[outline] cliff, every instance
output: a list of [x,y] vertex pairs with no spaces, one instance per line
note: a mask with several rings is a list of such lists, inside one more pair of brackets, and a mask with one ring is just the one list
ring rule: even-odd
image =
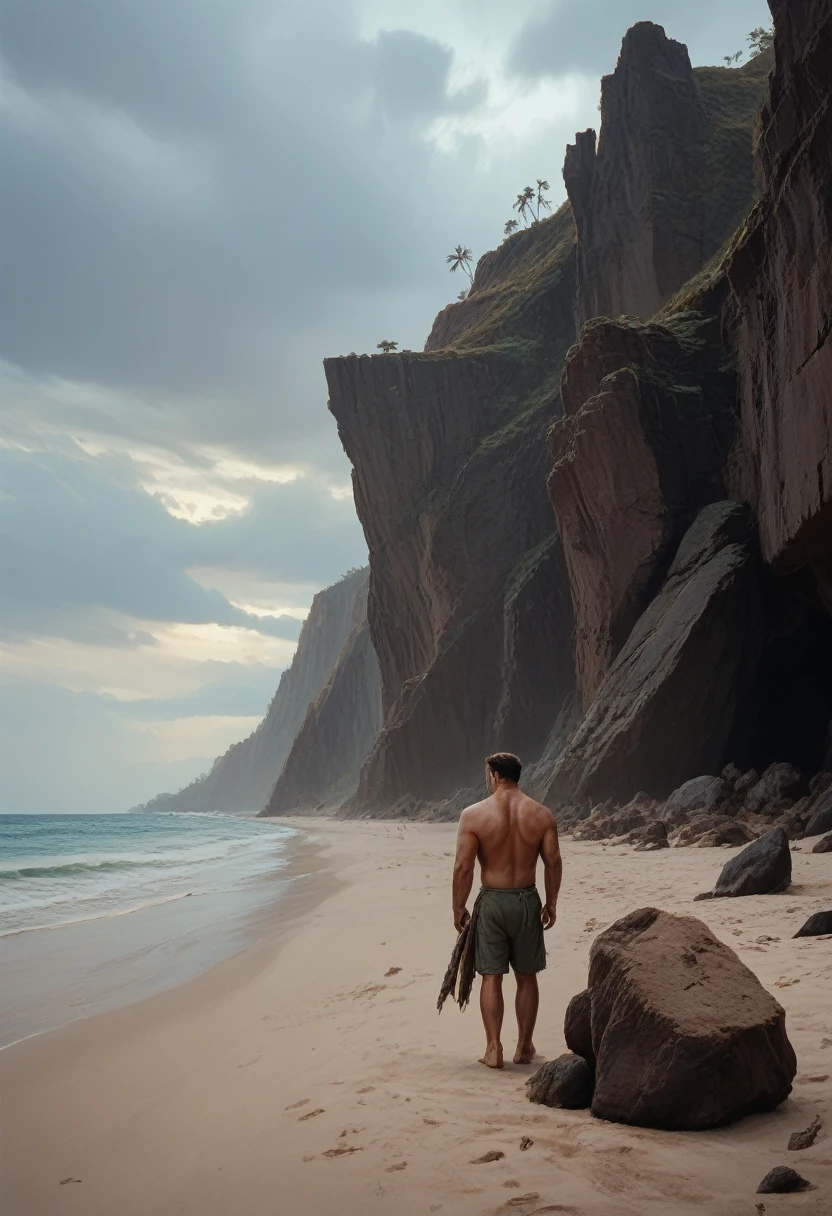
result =
[[[272,790],[312,705],[328,684],[349,640],[365,621],[368,571],[364,569],[350,574],[315,596],[300,635],[297,649],[290,666],[281,676],[277,690],[262,722],[252,734],[216,759],[209,772],[176,794],[161,794],[140,808],[149,811],[260,811],[269,801]],[[372,682],[372,660],[368,656],[362,676]]]
[[379,666],[371,641],[366,617],[353,629],[327,683],[310,706],[262,815],[274,815],[333,809],[356,790],[361,766],[381,726],[381,690]]
[[758,162],[764,191],[727,263],[726,271],[733,297],[732,340],[741,369],[740,428],[729,479],[733,493],[753,505],[760,523],[762,554],[781,571],[813,566],[830,607],[832,603],[831,533],[832,529],[832,216],[832,106],[829,95],[832,66],[832,6],[820,0],[770,0],[776,24],[776,67],[762,115]]
[[[549,219],[516,233],[480,260],[468,298],[440,312],[423,352],[326,360],[331,409],[352,466],[356,505],[370,551],[369,628],[381,668],[383,725],[344,813],[450,813],[480,781],[483,755],[498,748],[514,749],[532,766],[532,784],[550,790],[563,746],[637,622],[662,586],[680,542],[702,508],[725,496],[723,468],[736,431],[734,370],[726,365],[720,322],[701,308],[662,324],[636,324],[633,313],[647,319],[709,265],[754,202],[753,127],[765,90],[767,66],[757,60],[742,70],[691,69],[686,49],[647,22],[628,32],[615,73],[604,80],[602,138],[586,132],[568,152],[565,173],[570,203]],[[575,350],[576,324],[601,312],[625,320],[595,322]]]
[[[601,307],[640,315],[659,309],[647,325],[631,317],[586,323],[562,383],[566,417],[552,428],[550,492],[563,539],[577,621],[576,650],[583,719],[537,783],[541,795],[581,816],[595,801],[627,802],[641,790],[659,799],[698,775],[790,764],[809,777],[827,762],[832,709],[832,619],[828,613],[832,551],[829,474],[832,391],[829,233],[831,186],[829,169],[832,4],[819,2],[790,5],[772,0],[775,23],[774,70],[760,116],[753,176],[761,194],[717,257],[681,287],[673,279],[688,271],[690,216],[701,213],[703,191],[709,189],[706,127],[695,117],[699,102],[679,48],[657,56],[660,38],[637,27],[627,36],[614,83],[604,83],[610,138],[601,137],[596,165],[591,164],[592,137],[581,137],[567,161],[579,235],[579,313]],[[676,198],[683,240],[662,265],[676,270],[660,282],[655,256],[656,234],[668,218],[662,207],[631,203],[645,162],[659,193],[693,189],[672,149],[661,152],[663,136],[623,152],[614,114],[639,111],[623,78],[634,40],[650,44],[665,79],[661,91],[682,132],[680,146],[699,166],[694,199]],[[767,54],[732,75],[748,88],[773,61]],[[672,181],[655,177],[656,151],[672,169]],[[702,253],[724,242],[724,226],[718,223]],[[718,179],[713,197],[741,200]],[[744,158],[737,158],[744,191],[752,180]],[[730,219],[733,203],[713,212]],[[636,89],[641,113],[651,111]]]
[[578,232],[576,309],[579,325],[594,317],[631,314],[648,319],[719,251],[746,215],[755,197],[751,131],[765,93],[769,56],[759,56],[740,69],[692,68],[686,47],[668,38],[661,27],[644,21],[627,32],[615,72],[602,80],[600,139],[592,131],[582,132],[567,149],[564,177]]
[[438,802],[481,781],[483,756],[498,745],[536,756],[572,687],[572,614],[559,543],[545,489],[545,434],[559,410],[558,374],[573,338],[574,237],[567,209],[515,237],[480,263],[469,299],[440,313],[425,352],[326,360],[330,406],[352,466],[356,506],[370,550],[369,628],[381,671],[384,724],[362,770],[358,791],[345,810],[357,815]]

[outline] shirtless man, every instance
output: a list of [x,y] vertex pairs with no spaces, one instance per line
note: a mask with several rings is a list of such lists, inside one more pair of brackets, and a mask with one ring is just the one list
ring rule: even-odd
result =
[[[513,1062],[528,1065],[535,1055],[533,1035],[539,1004],[537,973],[545,968],[546,958],[543,931],[554,926],[562,868],[556,823],[550,811],[518,790],[521,762],[511,753],[497,753],[487,758],[485,773],[489,797],[463,811],[459,823],[453,881],[453,915],[455,928],[460,932],[469,919],[466,904],[472,888],[476,859],[480,862],[482,883],[475,937],[475,969],[482,977],[480,1004],[486,1035],[486,1050],[481,1062],[494,1069],[503,1067],[501,1032],[504,1010],[502,979],[512,965],[517,983],[515,1007],[519,1038]],[[544,862],[545,904],[541,903],[535,884],[538,856]]]

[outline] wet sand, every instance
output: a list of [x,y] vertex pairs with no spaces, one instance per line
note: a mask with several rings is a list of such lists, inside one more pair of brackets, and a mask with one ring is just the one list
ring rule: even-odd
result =
[[[4,1216],[249,1216],[449,1213],[456,1214],[563,1212],[596,1216],[738,1216],[764,1200],[767,1212],[830,1214],[832,1206],[832,939],[790,940],[808,914],[832,906],[832,872],[828,855],[795,854],[794,888],[785,895],[694,904],[693,895],[709,887],[731,850],[693,849],[638,855],[626,848],[564,842],[565,874],[558,924],[551,934],[536,1043],[543,1057],[563,1052],[562,1021],[566,1002],[585,985],[588,949],[596,933],[625,912],[650,904],[700,917],[739,954],[783,1004],[800,1065],[793,1095],[777,1112],[720,1131],[696,1134],[662,1133],[607,1124],[585,1113],[550,1110],[528,1104],[523,1086],[534,1067],[509,1066],[494,1073],[477,1064],[483,1036],[477,1009],[435,1011],[436,994],[455,937],[448,908],[453,826],[302,821],[310,839],[297,864],[320,858],[319,869],[298,891],[271,944],[243,952],[178,988],[20,1043],[0,1053],[0,1209]],[[755,1196],[757,1182],[778,1163],[797,1167],[817,1188],[794,1196]],[[813,1149],[788,1154],[788,1137],[818,1114],[825,1124]],[[509,1010],[503,1038],[510,1059],[514,1026]],[[490,1151],[505,1154],[496,1161],[472,1164]]]

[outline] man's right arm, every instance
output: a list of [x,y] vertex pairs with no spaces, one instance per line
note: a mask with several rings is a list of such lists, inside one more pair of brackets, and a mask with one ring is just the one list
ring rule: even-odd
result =
[[540,847],[540,855],[544,864],[545,902],[541,912],[541,919],[544,930],[551,928],[556,920],[557,903],[562,877],[562,861],[556,824],[553,818],[544,833]]
[[478,847],[478,839],[473,829],[473,822],[469,809],[461,814],[458,827],[456,855],[453,876],[453,890],[452,895],[454,926],[460,932],[469,918],[466,904],[472,888]]

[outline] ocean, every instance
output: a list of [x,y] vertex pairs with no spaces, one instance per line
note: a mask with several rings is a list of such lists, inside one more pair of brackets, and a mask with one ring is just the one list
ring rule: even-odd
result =
[[0,1047],[90,1013],[117,1006],[186,979],[257,939],[291,877],[283,876],[294,830],[276,822],[228,814],[153,814],[57,815],[0,815]]

